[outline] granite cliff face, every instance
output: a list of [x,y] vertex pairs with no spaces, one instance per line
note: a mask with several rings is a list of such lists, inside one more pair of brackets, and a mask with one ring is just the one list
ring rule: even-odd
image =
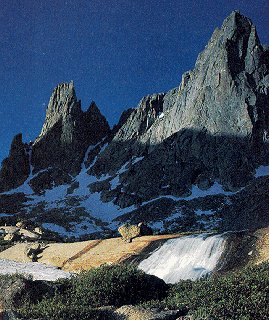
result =
[[[262,165],[269,164],[268,134],[269,126],[269,49],[261,45],[253,22],[238,12],[233,12],[224,22],[220,29],[216,29],[204,50],[198,57],[194,69],[183,74],[180,86],[165,93],[148,95],[141,100],[137,108],[124,111],[118,124],[111,130],[94,102],[85,113],[81,109],[81,105],[76,96],[73,82],[58,85],[53,92],[48,105],[45,122],[40,134],[31,146],[24,145],[20,136],[13,142],[9,158],[4,161],[0,175],[1,191],[13,189],[23,183],[31,188],[28,200],[21,211],[39,223],[44,222],[51,226],[56,221],[65,221],[69,234],[80,228],[80,235],[98,232],[108,233],[116,228],[117,224],[128,221],[135,223],[142,221],[162,224],[161,230],[185,230],[217,227],[222,218],[224,229],[230,229],[232,219],[244,216],[241,198],[252,192],[264,177],[255,170]],[[251,196],[252,202],[249,214],[255,209],[255,199],[267,199],[261,190],[258,197]],[[267,220],[264,205],[257,225],[261,227]],[[235,228],[244,227],[244,221],[239,218]],[[68,218],[63,212],[69,212]]]

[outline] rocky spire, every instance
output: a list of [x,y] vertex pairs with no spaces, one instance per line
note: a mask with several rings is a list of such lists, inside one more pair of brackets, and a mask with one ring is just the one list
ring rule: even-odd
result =
[[29,155],[29,147],[23,143],[22,138],[22,134],[20,133],[15,136],[12,141],[9,155],[2,163],[2,167],[0,173],[0,192],[6,191],[17,187],[23,183],[27,178],[30,172]]
[[76,97],[73,80],[69,83],[63,83],[57,86],[54,90],[48,104],[45,121],[40,134],[33,145],[33,163],[35,172],[48,167],[58,167],[71,174],[76,174],[80,169],[81,162],[84,154],[89,144],[95,144],[107,134],[110,129],[108,123],[95,104],[92,104],[88,111],[84,112],[81,109],[81,104]]
[[77,101],[76,95],[74,87],[74,82],[72,81],[69,83],[61,83],[54,89],[52,94],[47,108],[45,121],[40,134],[38,138],[36,139],[35,143],[39,141],[43,137],[60,121],[64,123],[70,122],[70,118],[77,117],[82,113],[81,108],[80,101]]

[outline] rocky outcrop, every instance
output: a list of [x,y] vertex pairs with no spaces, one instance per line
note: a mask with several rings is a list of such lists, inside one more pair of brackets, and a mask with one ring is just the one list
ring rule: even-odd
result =
[[114,311],[114,315],[115,319],[122,319],[124,316],[124,319],[129,320],[136,320],[134,319],[145,320],[153,319],[156,320],[177,320],[183,318],[184,320],[186,313],[187,315],[187,309],[182,308],[182,310],[161,310],[157,308],[148,309],[140,307],[128,305],[129,306],[123,306]]
[[48,104],[45,122],[39,136],[35,141],[33,145],[33,149],[32,160],[35,172],[51,167],[56,167],[64,171],[73,175],[79,172],[84,155],[88,146],[96,143],[109,134],[110,130],[109,126],[105,118],[100,112],[94,101],[85,113],[81,110],[81,102],[77,100],[73,82],[60,84],[55,88]]
[[9,155],[2,163],[2,167],[0,173],[0,192],[6,191],[17,187],[23,183],[27,178],[30,172],[29,154],[29,150],[28,146],[23,143],[22,138],[22,134],[17,134],[14,138],[12,142],[10,151]]

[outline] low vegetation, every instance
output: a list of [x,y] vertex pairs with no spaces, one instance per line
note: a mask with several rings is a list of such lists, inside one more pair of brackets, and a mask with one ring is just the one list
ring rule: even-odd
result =
[[200,279],[195,281],[188,280],[182,281],[174,285],[171,285],[167,296],[163,301],[152,301],[144,305],[148,306],[173,308],[186,308],[193,317],[193,319],[201,319],[220,320],[232,319],[249,320],[255,319],[264,320],[269,318],[269,264],[265,263],[258,266],[248,267],[236,272],[232,272],[222,275],[217,275]]
[[[19,313],[26,319],[34,319],[38,318],[47,319],[100,319],[109,319],[108,311],[97,309],[98,307],[107,306],[113,306],[118,307],[127,304],[137,304],[151,300],[161,300],[166,297],[168,286],[161,279],[147,274],[133,266],[127,265],[114,265],[108,266],[106,265],[83,273],[69,280],[62,281],[61,291],[57,291],[51,296],[44,297],[37,303],[32,304],[31,299],[26,300],[23,305],[19,308]],[[107,317],[103,317],[105,313]]]
[[[100,319],[114,319],[112,310],[103,306],[112,306],[117,307],[128,304],[137,305],[139,304],[147,308],[152,307],[175,309],[181,309],[183,314],[193,315],[193,319],[209,319],[213,320],[230,319],[248,320],[253,319],[263,320],[268,319],[269,283],[269,264],[262,264],[258,266],[245,268],[239,271],[205,278],[195,281],[185,280],[173,285],[167,285],[161,280],[153,276],[147,275],[133,266],[121,264],[123,265],[104,266],[85,272],[68,280],[64,280],[58,283],[40,287],[39,298],[28,293],[21,289],[15,294],[10,295],[15,301],[16,311],[21,319],[53,319],[57,320],[68,319],[79,319],[83,320]],[[8,276],[8,285],[22,280],[20,276]],[[2,277],[1,288],[3,288],[3,275]],[[29,288],[29,283],[25,286],[19,286]]]

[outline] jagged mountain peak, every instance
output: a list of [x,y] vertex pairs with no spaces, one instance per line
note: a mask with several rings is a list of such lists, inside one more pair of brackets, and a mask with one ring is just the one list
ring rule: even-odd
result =
[[[64,82],[57,85],[54,89],[51,97],[50,100],[56,100],[60,102],[64,102],[66,100],[77,100],[75,91],[74,82],[72,79],[68,84],[68,82]],[[50,103],[49,104],[50,106]]]
[[86,112],[88,114],[97,115],[95,116],[100,116],[101,114],[101,112],[95,101],[92,101]]
[[43,126],[40,134],[36,141],[37,142],[54,126],[55,126],[57,122],[62,119],[67,122],[69,117],[73,118],[82,112],[81,107],[80,101],[77,101],[73,80],[69,83],[62,83],[56,86],[51,96],[47,107],[46,114],[45,122]]
[[73,80],[69,82],[71,83],[62,83],[56,86],[50,98],[49,103],[47,109],[46,116],[49,117],[53,115],[51,114],[59,113],[57,114],[62,115],[65,113],[71,113],[72,109],[76,106],[77,100],[75,89]]
[[[148,198],[163,193],[162,185],[170,187],[165,190],[176,194],[180,189],[183,194],[189,191],[193,183],[209,187],[213,180],[218,181],[229,190],[234,190],[245,184],[251,178],[256,159],[262,161],[269,155],[265,139],[269,124],[269,115],[268,111],[269,95],[260,92],[260,86],[266,93],[269,86],[268,72],[269,66],[263,56],[263,48],[260,44],[255,27],[250,20],[237,12],[233,12],[224,22],[221,29],[216,29],[204,51],[199,55],[194,69],[183,74],[180,86],[160,96],[153,95],[143,98],[137,108],[131,113],[106,150],[96,162],[94,168],[98,172],[101,167],[103,172],[115,172],[125,163],[136,157],[145,156],[143,160],[137,164],[138,170],[130,169],[130,175],[126,173],[122,184],[127,194],[119,193],[119,201],[129,199],[131,194],[139,194]],[[158,108],[151,108],[156,101]]]

